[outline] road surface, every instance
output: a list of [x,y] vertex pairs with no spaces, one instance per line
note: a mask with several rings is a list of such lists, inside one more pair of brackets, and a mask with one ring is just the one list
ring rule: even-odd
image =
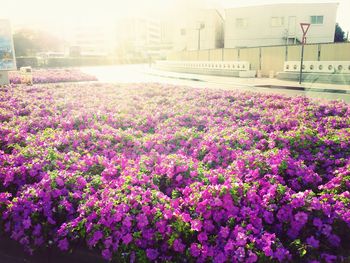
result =
[[[192,74],[174,73],[152,69],[147,65],[120,65],[116,66],[86,67],[80,68],[85,72],[95,75],[101,82],[116,83],[149,83],[153,82],[160,83],[187,86],[192,87],[218,89],[232,90],[237,89],[244,91],[251,91],[265,93],[281,94],[289,96],[305,96],[311,98],[333,100],[341,99],[350,104],[350,87],[343,85],[320,84],[314,83],[304,83],[300,86],[297,82],[283,81],[274,79],[262,78],[247,79],[213,76],[198,75]],[[285,86],[294,87],[291,89],[286,89]],[[295,90],[302,87],[307,90]],[[269,87],[270,85],[273,85],[273,88]],[[259,85],[266,87],[258,87]]]

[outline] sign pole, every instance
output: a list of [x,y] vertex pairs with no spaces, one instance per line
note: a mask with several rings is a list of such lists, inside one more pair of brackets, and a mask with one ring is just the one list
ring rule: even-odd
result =
[[304,49],[304,42],[303,40],[301,51],[301,60],[300,69],[299,80],[299,84],[301,84],[302,80],[302,75],[303,65]]
[[301,57],[300,71],[299,78],[299,84],[301,84],[302,80],[303,63],[304,57],[304,46],[306,42],[306,35],[309,29],[310,25],[310,23],[300,23],[301,28],[303,33],[302,40]]

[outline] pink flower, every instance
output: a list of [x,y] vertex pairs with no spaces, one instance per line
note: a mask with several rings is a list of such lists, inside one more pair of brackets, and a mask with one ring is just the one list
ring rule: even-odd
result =
[[191,223],[191,229],[199,232],[200,230],[201,232],[202,226],[202,221],[195,219],[197,220],[193,220]]

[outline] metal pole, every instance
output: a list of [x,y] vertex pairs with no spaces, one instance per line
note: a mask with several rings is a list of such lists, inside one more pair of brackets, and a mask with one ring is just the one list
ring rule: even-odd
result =
[[199,27],[198,32],[198,50],[200,50],[200,30],[201,30]]
[[300,69],[299,84],[301,84],[302,80],[303,63],[304,51],[304,46],[306,42],[306,35],[309,29],[310,25],[310,23],[300,23],[301,28],[303,33],[302,38],[302,43],[301,60]]
[[302,80],[302,76],[303,64],[304,48],[304,38],[302,42],[301,58],[300,73],[299,80],[299,84],[301,84]]

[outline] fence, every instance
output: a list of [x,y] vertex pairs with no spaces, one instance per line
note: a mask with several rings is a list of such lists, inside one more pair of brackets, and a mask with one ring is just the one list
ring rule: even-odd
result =
[[[263,76],[268,76],[271,71],[278,72],[284,70],[284,61],[300,61],[301,51],[301,45],[290,45],[286,46],[255,47],[249,48],[230,48],[207,50],[174,52],[168,55],[167,60],[186,61],[249,61],[251,65],[251,69],[261,71]],[[350,61],[350,42],[345,43],[313,44],[305,44],[304,59],[306,61]]]

